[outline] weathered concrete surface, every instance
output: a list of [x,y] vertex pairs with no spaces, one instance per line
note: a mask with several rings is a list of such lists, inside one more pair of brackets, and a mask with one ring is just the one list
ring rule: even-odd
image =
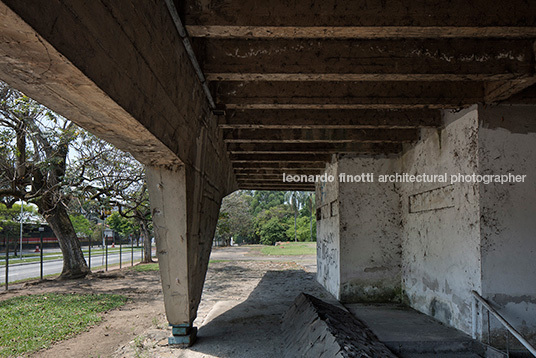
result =
[[[340,278],[341,266],[340,235],[340,219],[338,214],[339,196],[339,182],[336,180],[331,182],[327,181],[316,185],[316,211],[317,233],[317,279],[336,299],[340,298],[341,276]],[[338,162],[335,160],[326,166],[326,175],[336,177],[338,172]]]
[[[405,183],[400,185],[403,223],[402,264],[403,287],[413,307],[463,331],[470,332],[471,326],[471,290],[480,290],[480,218],[478,184],[468,183]],[[402,171],[413,174],[426,173],[435,174],[448,173],[449,175],[458,173],[469,174],[478,172],[478,113],[475,105],[469,109],[458,113],[444,112],[445,127],[441,131],[426,131],[421,141],[407,150],[401,158]],[[411,208],[410,204],[411,198],[423,201],[420,208]]]
[[[498,106],[479,109],[480,128],[479,133],[479,166],[483,174],[491,174],[504,171],[528,176],[526,182],[521,184],[495,184],[481,185],[479,189],[481,217],[482,295],[510,322],[534,344],[536,340],[536,287],[534,283],[536,275],[536,242],[535,238],[536,226],[536,191],[534,183],[536,176],[536,149],[534,145],[536,141],[536,106]],[[504,345],[505,336],[502,328],[495,319],[491,319],[492,341],[499,345]],[[485,328],[482,335],[488,335]],[[483,328],[488,325],[484,321]]]
[[184,166],[180,166],[175,168],[147,167],[147,179],[155,231],[156,242],[167,316],[170,323],[174,325],[185,324],[191,324],[196,317],[197,309],[200,301],[211,249],[220,206],[223,193],[212,186],[197,173]]
[[[447,182],[398,183],[390,189],[377,182],[365,185],[340,183],[317,186],[318,194],[329,193],[330,199],[338,204],[339,221],[327,226],[328,221],[318,221],[319,252],[329,252],[323,248],[329,228],[333,243],[329,246],[334,253],[329,256],[319,254],[319,281],[338,297],[358,301],[367,301],[366,293],[371,291],[366,282],[375,276],[365,270],[367,259],[380,263],[383,257],[387,263],[386,276],[394,283],[401,278],[402,298],[414,308],[466,333],[472,331],[471,290],[479,292],[532,341],[536,330],[536,292],[531,284],[536,274],[534,232],[536,228],[533,220],[536,204],[534,160],[536,156],[533,144],[536,137],[534,106],[505,106],[485,107],[475,105],[466,110],[443,113],[444,127],[440,130],[423,130],[420,141],[413,145],[407,145],[403,154],[399,158],[369,157],[338,157],[328,168],[330,172],[357,174],[372,172],[379,174],[401,172],[411,174],[447,174]],[[490,184],[474,182],[450,183],[450,175],[463,174],[510,174],[526,175],[525,183]],[[476,321],[477,335],[485,335],[486,319],[479,314]],[[497,322],[492,320],[493,337],[501,344],[503,334],[498,330]],[[348,282],[355,281],[354,293],[346,295]],[[377,298],[385,300],[379,292],[373,292]],[[397,250],[402,256],[396,265]],[[319,201],[322,207],[327,206],[327,201]],[[332,273],[331,280],[324,273]]]
[[370,328],[373,333],[392,351],[400,357],[426,357],[430,356],[443,357],[484,357],[484,347],[469,336],[455,329],[447,327],[435,320],[410,308],[404,306],[388,304],[378,305],[354,304],[346,304],[345,306],[349,311]]
[[490,3],[485,0],[474,0],[469,7],[464,0],[453,0],[447,3],[440,2],[433,4],[423,0],[414,1],[410,7],[405,0],[395,0],[387,3],[380,0],[369,1],[365,0],[352,1],[341,4],[335,0],[323,1],[314,1],[300,0],[289,3],[258,2],[253,0],[240,2],[215,0],[196,0],[182,3],[187,25],[258,26],[296,26],[303,27],[342,26],[378,26],[380,31],[385,27],[425,27],[421,36],[426,36],[426,27],[430,26],[455,27],[461,27],[460,33],[470,34],[470,28],[474,26],[483,27],[482,32],[488,27],[499,26],[531,27],[536,21],[536,4],[520,0],[515,0],[509,3]]
[[[0,77],[22,91],[103,138],[132,153],[144,163],[153,165],[182,163],[195,166],[201,156],[222,165],[217,176],[211,178],[228,192],[234,187],[230,166],[217,125],[217,118],[210,113],[207,101],[165,3],[158,1],[138,1],[132,2],[98,1],[86,2],[80,1],[64,2],[56,0],[39,3],[6,0],[0,3],[2,63]],[[205,136],[212,144],[206,146],[203,154],[196,149]]]
[[369,173],[390,173],[398,170],[398,158],[368,158],[348,156],[337,157],[336,162],[328,165],[326,173],[333,176],[334,181],[317,185],[317,208],[318,280],[333,294],[343,302],[367,301],[380,302],[400,299],[400,266],[401,262],[400,235],[400,204],[399,195],[395,185],[387,183],[379,184],[364,182],[352,182],[345,175],[359,175]]
[[[339,183],[340,246],[341,256],[341,278],[340,299],[344,302],[368,301],[379,302],[400,300],[401,231],[400,208],[399,192],[393,183],[385,183],[349,182],[348,178]],[[338,175],[357,175],[371,173],[389,173],[398,171],[398,158],[361,158],[349,156],[344,156],[339,159]]]
[[109,1],[75,2],[49,1],[41,4],[8,0],[0,3],[1,68],[0,78],[101,137],[134,154],[137,159],[148,165],[148,183],[151,199],[168,318],[172,324],[191,323],[195,317],[202,289],[221,198],[237,187],[216,118],[212,114],[200,84],[164,2],[154,1],[121,2]]
[[354,357],[373,358],[377,357],[392,358],[396,357],[370,330],[367,326],[357,319],[344,308],[327,303],[313,296],[302,293],[296,298],[293,304],[283,317],[283,329],[286,339],[283,357],[317,357],[321,358],[336,357],[340,358],[347,357]]
[[100,88],[78,68],[2,2],[0,2],[0,54],[0,78],[29,96],[45,104],[50,108],[102,138],[112,143],[122,150],[129,151],[141,162],[155,164],[172,164],[181,162],[176,155],[168,148],[152,133]]

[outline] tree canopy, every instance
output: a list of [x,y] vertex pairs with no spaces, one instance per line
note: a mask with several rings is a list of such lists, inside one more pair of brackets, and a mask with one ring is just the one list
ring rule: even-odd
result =
[[303,192],[248,191],[237,191],[223,199],[220,215],[216,232],[216,238],[228,245],[232,236],[237,243],[257,243],[271,245],[279,241],[295,240],[300,241],[316,241],[316,220],[311,214],[314,203],[314,194]]

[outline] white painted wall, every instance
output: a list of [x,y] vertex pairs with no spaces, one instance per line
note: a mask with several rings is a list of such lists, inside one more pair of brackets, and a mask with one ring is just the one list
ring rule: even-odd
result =
[[526,184],[432,183],[403,183],[395,185],[377,183],[330,183],[317,186],[318,205],[322,218],[318,223],[318,280],[336,297],[344,301],[388,300],[388,293],[396,291],[400,285],[411,306],[467,333],[471,332],[471,291],[475,290],[487,298],[530,339],[536,340],[536,208],[536,107],[497,107],[485,108],[476,105],[460,112],[445,111],[443,115],[444,127],[439,130],[423,130],[421,140],[407,148],[399,158],[363,157],[343,156],[327,167],[328,174],[336,176],[341,173],[356,174],[373,172],[377,175],[399,172],[413,174],[472,174],[499,174],[510,172],[527,176]]
[[[480,288],[480,236],[479,193],[477,184],[406,183],[400,185],[403,227],[402,240],[402,284],[412,307],[443,322],[468,332],[471,328],[471,290]],[[444,112],[445,129],[423,131],[422,140],[402,155],[401,166],[403,171],[413,174],[425,173],[434,174],[446,173],[450,176],[458,173],[469,174],[478,173],[478,119],[477,106],[458,113]],[[422,205],[414,212],[410,212],[409,200],[413,196],[419,197],[422,203],[426,204],[426,197],[434,197],[433,205]]]
[[[377,183],[377,177],[374,183],[352,182],[339,182],[339,202],[341,262],[341,277],[340,300],[344,302],[360,302],[364,301],[385,302],[400,299],[401,231],[400,205],[399,194],[394,183]],[[370,173],[378,174],[388,174],[398,171],[398,158],[375,158],[343,156],[339,161],[339,173],[353,176]]]
[[[532,342],[536,343],[536,106],[500,106],[479,109],[479,116],[481,123],[479,135],[479,149],[480,167],[483,174],[493,174],[510,172],[527,176],[525,183],[480,185],[480,192],[482,259],[482,295],[490,301],[511,324],[525,334]],[[494,341],[502,338],[503,334],[496,332]],[[498,327],[496,320],[491,319],[492,327]]]
[[[334,182],[316,183],[317,228],[317,280],[334,296],[339,300],[340,284],[340,264],[339,217],[335,209],[338,207],[339,189],[338,182],[336,179]],[[338,169],[338,164],[335,160],[333,163],[326,166],[326,174],[336,176]]]

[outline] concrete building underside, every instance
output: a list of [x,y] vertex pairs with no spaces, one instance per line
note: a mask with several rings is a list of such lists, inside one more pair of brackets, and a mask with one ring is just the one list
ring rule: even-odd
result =
[[[221,199],[237,189],[274,190],[317,190],[318,280],[342,302],[403,302],[467,333],[484,334],[486,315],[471,315],[473,289],[487,299],[533,343],[536,338],[536,166],[536,80],[535,73],[536,1],[512,0],[507,2],[475,1],[324,1],[148,0],[44,1],[0,0],[0,78],[146,164],[167,317],[177,335],[189,333],[200,299]],[[526,174],[524,183],[445,182],[378,182],[379,174],[468,174]],[[282,182],[282,174],[332,174],[334,182]],[[376,181],[368,183],[338,181],[339,174],[355,175],[374,172]],[[500,328],[492,324],[492,334]]]

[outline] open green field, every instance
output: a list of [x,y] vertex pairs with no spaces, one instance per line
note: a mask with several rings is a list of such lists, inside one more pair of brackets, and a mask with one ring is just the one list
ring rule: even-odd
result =
[[0,357],[9,357],[25,355],[47,347],[57,341],[65,339],[83,331],[102,320],[101,313],[118,307],[126,303],[127,298],[121,295],[99,294],[51,294],[46,294],[22,296],[11,298],[0,302]]
[[285,256],[287,255],[291,256],[302,255],[316,255],[316,242],[286,242],[276,246],[260,246],[260,253],[266,255],[281,255]]

